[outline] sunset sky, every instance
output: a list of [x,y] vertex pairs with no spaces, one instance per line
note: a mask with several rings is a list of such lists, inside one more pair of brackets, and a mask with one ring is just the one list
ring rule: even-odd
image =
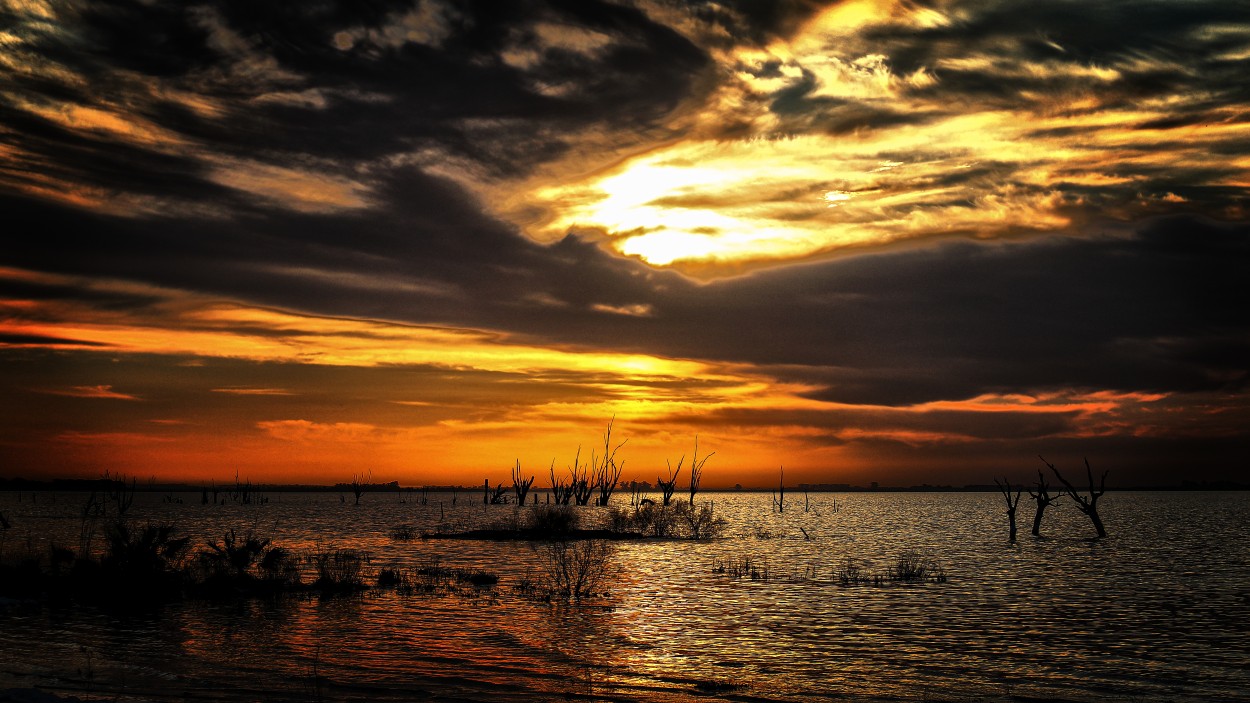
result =
[[1250,454],[1250,8],[1227,0],[1103,2],[677,2],[673,1],[161,3],[0,0],[0,477],[96,476],[105,470],[170,481],[339,482],[361,472],[411,485],[507,481],[515,460],[539,481],[595,448],[613,416],[626,478],[650,481],[699,443],[708,486],[771,485],[784,464],[787,483],[989,483],[995,475],[1030,481],[1045,458],[1075,472],[1084,456],[1118,486],[1245,478]]

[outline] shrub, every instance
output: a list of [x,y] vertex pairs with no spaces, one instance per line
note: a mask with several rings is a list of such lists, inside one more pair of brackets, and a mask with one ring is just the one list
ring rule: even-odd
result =
[[565,535],[578,528],[581,519],[575,509],[567,505],[552,505],[540,504],[533,506],[529,515],[529,529],[538,536],[553,537],[559,537]]
[[607,516],[607,527],[610,531],[618,533],[636,533],[641,534],[644,532],[639,529],[639,522],[636,518],[642,511],[628,510],[613,505],[608,507]]
[[870,578],[857,562],[848,557],[835,570],[835,575],[840,584],[846,586],[866,582]]
[[265,582],[270,585],[276,587],[299,586],[301,582],[300,570],[298,560],[288,549],[278,546],[271,546],[264,554],[259,563],[259,569]]
[[105,552],[100,565],[109,576],[129,582],[134,585],[155,586],[168,583],[179,575],[183,557],[189,545],[190,537],[175,538],[173,525],[147,525],[137,531],[126,520],[118,519],[105,529]]
[[309,558],[317,574],[313,586],[324,591],[345,591],[356,590],[364,586],[361,574],[364,565],[368,563],[368,553],[352,549],[339,549],[313,553]]
[[671,508],[676,518],[685,530],[685,537],[694,540],[714,538],[727,522],[723,519],[715,516],[712,504],[705,503],[696,509],[687,503],[679,502]]
[[234,530],[230,529],[223,536],[222,543],[212,542],[207,544],[209,550],[198,553],[200,562],[210,580],[227,578],[239,581],[246,581],[253,577],[252,570],[254,565],[270,546],[271,541],[266,538],[259,538],[249,531],[240,539]]
[[896,560],[894,566],[890,567],[888,573],[890,579],[900,581],[923,581],[931,567],[931,560],[914,550],[907,550],[900,554]]
[[408,574],[399,568],[384,568],[379,570],[376,583],[379,588],[387,588],[394,589],[398,591],[411,590],[411,584]]

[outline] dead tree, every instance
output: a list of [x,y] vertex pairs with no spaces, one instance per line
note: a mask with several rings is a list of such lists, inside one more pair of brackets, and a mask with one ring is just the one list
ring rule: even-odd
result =
[[671,462],[665,460],[668,467],[668,480],[657,477],[657,484],[662,493],[662,505],[666,506],[670,504],[671,498],[675,490],[677,478],[680,473],[684,459],[684,455],[679,461],[676,470],[672,469]]
[[1089,486],[1088,491],[1088,497],[1082,495],[1059,473],[1055,467],[1039,455],[1039,459],[1048,466],[1066,488],[1060,495],[1066,494],[1073,499],[1079,510],[1090,518],[1099,538],[1107,537],[1104,526],[1097,511],[1097,501],[1105,492],[1105,481],[1108,471],[1103,471],[1098,488],[1094,488],[1094,478],[1087,457],[1084,462],[1086,467]]
[[568,505],[573,495],[572,486],[557,478],[554,472],[554,459],[549,469],[550,475],[552,500],[558,505]]
[[784,466],[780,467],[779,492],[772,496],[772,503],[777,512],[784,512],[784,495],[785,491],[784,486]]
[[601,461],[591,458],[594,466],[594,483],[599,491],[598,505],[607,505],[613,491],[617,485],[624,467],[624,460],[618,464],[615,460],[616,453],[628,440],[621,442],[615,448],[611,447],[611,435],[614,419],[608,423],[604,436],[604,454]]
[[484,486],[483,503],[492,505],[507,504],[507,497],[508,487],[501,483],[497,484],[492,490],[489,483],[489,479],[484,479]]
[[697,453],[698,449],[697,443],[698,439],[696,434],[690,474],[689,503],[692,508],[694,505],[694,500],[700,486],[703,468],[705,464],[716,452],[709,454],[700,460]]
[[[367,489],[368,481],[371,477],[371,470],[364,474],[353,474],[351,485],[351,490],[354,496],[354,504],[359,505],[360,498]],[[243,502],[247,502],[247,494],[250,490],[244,493],[245,498]],[[236,485],[238,485],[238,480],[236,474]],[[250,480],[248,485],[250,486]]]
[[1009,540],[1012,544],[1016,542],[1017,535],[1016,512],[1021,496],[1022,489],[1017,487],[1013,500],[1012,493],[1012,488],[1009,480],[1004,478],[1002,484],[995,478],[995,482],[1003,496],[1006,503],[1006,511],[1009,521]]
[[522,478],[520,461],[517,459],[516,464],[512,471],[513,488],[517,505],[524,505],[527,494],[536,477],[532,476],[527,480]]
[[[580,464],[580,446],[579,446],[573,465],[569,467],[570,475],[570,489],[576,505],[581,506],[587,505],[594,490],[589,464]],[[592,463],[595,457],[592,452]]]
[[1036,486],[1037,492],[1030,490],[1029,493],[1036,505],[1036,510],[1033,522],[1032,531],[1032,535],[1036,536],[1040,536],[1040,529],[1045,509],[1062,494],[1050,495],[1049,490],[1049,486],[1042,471],[1039,468],[1038,473],[1039,477]]

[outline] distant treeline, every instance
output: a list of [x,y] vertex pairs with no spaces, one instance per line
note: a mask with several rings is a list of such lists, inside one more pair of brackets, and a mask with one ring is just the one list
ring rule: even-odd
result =
[[[909,486],[861,486],[846,484],[799,484],[796,490],[814,492],[996,492],[1000,489],[994,485],[971,484],[962,486],[925,484]],[[115,479],[61,479],[41,480],[20,478],[0,478],[0,491],[52,491],[65,492],[103,490],[115,487],[121,482]],[[1250,491],[1250,484],[1232,481],[1198,481],[1186,480],[1177,485],[1122,486],[1111,491]],[[268,492],[335,492],[350,493],[353,487],[349,482],[332,485],[290,484],[255,484],[252,490]],[[367,492],[418,491],[439,492],[465,492],[480,491],[482,486],[401,486],[397,480],[385,483],[371,483],[364,486]],[[213,484],[149,483],[137,482],[135,488],[141,491],[168,492],[198,492],[213,488]],[[740,485],[728,490],[748,492],[774,492],[777,488],[744,488]],[[224,490],[231,484],[223,483],[217,487]]]
[[[0,491],[89,491],[115,487],[122,482],[111,479],[57,479],[45,480],[18,478],[0,478]],[[199,492],[215,488],[224,491],[235,485],[229,482],[196,484],[184,483],[158,483],[150,482],[136,482],[135,489],[139,491],[162,492]],[[251,484],[252,491],[275,492],[350,492],[353,488],[348,482],[332,485],[290,484]],[[446,486],[400,487],[398,480],[385,483],[373,483],[363,485],[368,492],[397,491],[447,491],[470,492],[481,487]]]

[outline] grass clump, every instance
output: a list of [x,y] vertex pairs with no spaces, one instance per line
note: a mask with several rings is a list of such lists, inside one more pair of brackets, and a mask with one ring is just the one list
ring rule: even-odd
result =
[[888,570],[888,576],[890,580],[907,582],[924,581],[934,566],[931,559],[915,550],[907,550],[898,555],[894,563]]
[[841,585],[845,586],[869,583],[880,584],[882,580],[881,575],[870,575],[866,568],[854,559],[848,557],[834,569],[834,576]]
[[364,587],[362,575],[363,568],[369,561],[368,553],[360,550],[350,549],[336,549],[313,552],[308,558],[317,575],[312,586],[326,592],[344,592],[358,590]]
[[770,568],[767,560],[761,562],[748,555],[740,557],[731,557],[727,560],[713,560],[712,573],[723,574],[733,578],[747,578],[751,580],[766,581],[770,580]]
[[413,527],[409,525],[400,525],[391,529],[389,533],[390,538],[396,541],[410,541],[416,538],[416,533]]

